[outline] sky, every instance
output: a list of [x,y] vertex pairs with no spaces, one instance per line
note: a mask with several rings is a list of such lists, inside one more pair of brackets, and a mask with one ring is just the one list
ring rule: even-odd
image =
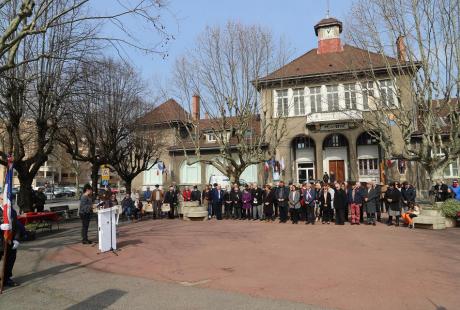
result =
[[[330,15],[344,21],[351,7],[352,0],[286,0],[282,1],[276,0],[168,0],[169,4],[161,19],[169,33],[173,34],[175,38],[167,46],[168,56],[164,59],[157,55],[148,55],[135,51],[128,51],[130,60],[141,73],[143,77],[149,84],[151,88],[156,88],[160,84],[166,84],[171,77],[174,67],[175,59],[187,53],[188,49],[192,48],[197,37],[208,25],[224,25],[228,20],[237,21],[247,24],[259,24],[271,30],[276,38],[283,37],[289,45],[293,58],[301,55],[317,45],[317,40],[313,28],[316,23],[326,16],[327,7],[329,2]],[[112,0],[99,0],[96,5],[99,9]],[[130,20],[128,26],[136,27],[136,20]],[[153,33],[144,35],[153,40],[157,35]]]

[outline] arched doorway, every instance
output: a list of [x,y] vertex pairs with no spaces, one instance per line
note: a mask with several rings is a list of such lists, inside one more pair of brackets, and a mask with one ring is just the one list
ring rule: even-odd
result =
[[358,136],[356,143],[357,147],[358,169],[359,180],[364,182],[373,181],[380,182],[380,151],[377,139],[367,132],[364,132]]
[[329,173],[331,182],[336,181],[342,182],[348,179],[349,162],[348,161],[348,142],[347,138],[343,135],[338,133],[334,133],[329,135],[324,139],[323,144],[323,163],[324,171],[327,171]]
[[301,135],[303,136],[298,136],[293,139],[291,145],[292,150],[295,175],[294,179],[299,183],[307,182],[315,180],[316,176],[315,153],[315,144],[314,140],[307,136]]

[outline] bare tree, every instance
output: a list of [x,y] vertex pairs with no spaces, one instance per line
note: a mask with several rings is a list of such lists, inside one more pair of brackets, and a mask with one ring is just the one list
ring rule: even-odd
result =
[[[177,61],[175,71],[175,85],[183,102],[189,102],[192,95],[199,94],[201,103],[201,110],[205,112],[208,118],[206,129],[196,116],[198,111],[192,111],[192,121],[184,127],[188,133],[186,138],[178,136],[189,164],[200,162],[212,165],[222,173],[230,178],[232,182],[239,182],[240,176],[247,167],[260,163],[274,156],[275,151],[286,132],[285,127],[285,117],[275,117],[261,106],[258,90],[260,77],[266,75],[279,65],[277,61],[284,50],[276,47],[270,32],[259,26],[248,26],[238,23],[229,22],[225,27],[208,27],[199,37],[195,48],[188,52],[186,56]],[[212,158],[203,158],[200,151],[204,137],[211,133],[220,155]],[[187,152],[192,147],[193,153]]]
[[[83,0],[0,0],[0,72],[14,67],[21,64],[49,57],[46,51],[34,54],[34,57],[23,59],[17,58],[22,42],[28,38],[45,34],[54,29],[71,25],[76,28],[83,26],[94,28],[101,28],[106,24],[110,24],[112,28],[108,35],[97,30],[83,39],[90,41],[98,41],[103,45],[115,48],[120,55],[126,46],[148,53],[167,55],[165,45],[174,37],[167,33],[162,21],[160,12],[166,7],[166,1],[161,0],[111,1],[110,6],[105,7],[106,12],[98,14],[94,6],[97,1]],[[144,35],[145,31],[158,34],[162,37],[148,43]],[[136,21],[136,26],[142,26],[143,31],[136,32],[133,27],[127,25],[133,17]]]
[[87,65],[82,69],[78,92],[72,99],[72,104],[65,116],[64,126],[61,131],[59,140],[74,160],[92,163],[92,169],[91,176],[93,189],[97,194],[98,174],[101,165],[108,164],[113,167],[119,163],[115,161],[122,159],[126,151],[122,146],[129,137],[136,119],[139,115],[139,100],[145,89],[145,85],[137,73],[129,64],[122,62],[116,62],[110,59],[95,61],[91,65]]
[[[459,70],[460,62],[460,5],[458,1],[446,0],[372,0],[357,2],[353,8],[350,20],[352,26],[349,32],[349,39],[357,46],[380,54],[385,63],[384,68],[374,68],[358,78],[363,86],[367,80],[373,83],[374,89],[365,86],[361,87],[366,96],[372,97],[367,118],[363,122],[363,126],[376,137],[385,153],[386,159],[401,158],[418,163],[425,169],[431,185],[434,174],[440,171],[460,155],[460,110],[458,101],[460,80]],[[385,55],[396,55],[389,58]]]
[[160,156],[160,150],[162,146],[161,142],[135,129],[129,134],[123,142],[117,146],[123,150],[117,154],[119,157],[114,159],[114,168],[125,183],[127,193],[131,193],[131,186],[132,182],[137,175],[152,168],[157,163]]
[[[18,197],[18,204],[21,210],[29,210],[32,205],[32,182],[39,169],[47,160],[53,149],[56,135],[62,115],[66,108],[66,104],[72,93],[77,77],[77,62],[87,45],[80,39],[92,32],[88,29],[76,29],[71,22],[54,27],[45,33],[22,39],[16,51],[14,59],[19,65],[3,70],[0,74],[0,116],[2,121],[4,140],[0,154],[0,164],[7,165],[7,157],[12,154],[14,167],[17,172],[20,183],[20,189]],[[57,4],[47,7],[47,13],[53,14],[62,9],[62,5]],[[47,21],[38,18],[35,23],[40,24]],[[47,57],[36,57],[39,55],[47,55]]]

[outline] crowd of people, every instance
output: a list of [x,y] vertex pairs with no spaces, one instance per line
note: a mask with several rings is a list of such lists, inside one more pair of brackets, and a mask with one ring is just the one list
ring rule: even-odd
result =
[[[196,185],[192,187],[187,186],[181,191],[174,181],[165,192],[158,184],[152,190],[148,187],[143,193],[134,190],[131,194],[127,193],[119,203],[115,194],[107,192],[103,200],[107,207],[121,205],[123,214],[128,221],[148,218],[155,219],[174,218],[179,217],[179,206],[181,202],[193,201],[208,209],[208,219],[225,220],[247,220],[286,223],[290,221],[294,224],[302,223],[313,225],[317,223],[343,225],[348,222],[352,225],[366,224],[375,226],[379,222],[397,226],[406,225],[410,228],[414,228],[414,218],[420,214],[420,208],[416,203],[416,188],[407,182],[392,182],[388,184],[369,182],[363,184],[359,182],[336,182],[332,174],[333,183],[324,181],[313,183],[306,182],[300,185],[292,184],[287,185],[281,180],[274,186],[267,184],[262,187],[254,183],[241,186],[234,184],[223,189],[219,184],[205,185],[201,192]],[[91,243],[86,236],[91,215],[92,202],[91,197],[92,191],[90,186],[86,184],[81,202],[80,213],[82,220],[82,243]],[[440,179],[432,190],[436,201],[443,201],[449,198],[460,200],[460,188],[456,179],[451,186],[447,186]],[[388,214],[385,222],[381,214]]]
[[[413,218],[419,214],[420,208],[415,204],[416,192],[414,187],[408,183],[391,182],[387,185],[370,182],[363,184],[359,182],[323,182],[312,183],[306,182],[300,185],[292,184],[286,184],[281,180],[276,186],[267,185],[259,186],[255,183],[240,186],[236,184],[222,188],[219,184],[205,185],[201,192],[197,186],[190,187],[185,186],[182,192],[174,182],[165,192],[157,184],[152,191],[149,187],[141,194],[135,190],[132,195],[127,194],[121,202],[123,212],[128,219],[139,218],[146,214],[153,219],[174,218],[179,216],[178,207],[180,201],[194,201],[198,204],[207,207],[209,219],[226,220],[247,220],[273,222],[278,219],[281,224],[290,221],[294,224],[301,222],[313,225],[317,223],[343,225],[348,222],[352,225],[366,224],[375,226],[377,222],[383,222],[382,213],[388,213],[386,224],[398,226],[404,224],[413,229]],[[165,203],[169,207],[166,213],[162,207]]]

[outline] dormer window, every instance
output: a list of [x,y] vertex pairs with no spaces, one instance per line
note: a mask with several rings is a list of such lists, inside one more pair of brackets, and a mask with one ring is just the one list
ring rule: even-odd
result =
[[206,141],[210,143],[216,142],[217,140],[217,138],[215,134],[213,133],[207,133],[206,136]]

